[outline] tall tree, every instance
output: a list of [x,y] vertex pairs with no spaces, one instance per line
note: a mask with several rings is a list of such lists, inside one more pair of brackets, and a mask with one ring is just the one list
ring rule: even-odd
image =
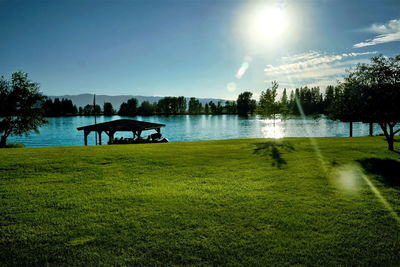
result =
[[186,98],[183,96],[179,96],[178,99],[178,113],[181,114],[185,114],[186,112],[187,107]]
[[[392,58],[388,58],[381,56],[371,58],[370,64],[360,64],[345,77],[344,82],[334,88],[332,93],[334,101],[328,107],[329,117],[350,123],[350,137],[352,134],[352,123],[356,121],[369,122],[371,129],[371,124],[375,122],[379,124],[387,140],[389,150],[394,150],[394,137],[400,130],[398,123],[400,120],[400,86],[400,56]],[[325,103],[328,100],[326,95]]]
[[352,103],[349,101],[346,106],[347,110],[357,110],[356,116],[357,121],[370,122],[375,122],[379,124],[386,138],[388,145],[388,149],[394,151],[394,136],[400,132],[399,124],[400,118],[400,55],[390,58],[381,55],[371,58],[370,64],[360,64],[352,71],[347,76],[343,84],[343,91],[350,95],[354,98]]
[[210,101],[209,104],[209,106],[211,114],[215,115],[217,112],[217,105],[212,101]]
[[103,105],[103,114],[107,116],[109,116],[114,115],[115,111],[112,105],[113,104],[109,102],[105,102]]
[[165,97],[161,99],[160,99],[157,104],[157,112],[161,114],[169,115],[172,114],[171,101],[171,97]]
[[217,105],[216,106],[213,102],[214,105],[211,106],[211,111],[213,115],[221,115],[223,112],[224,107],[222,105],[221,101],[218,101]]
[[45,101],[45,97],[39,92],[39,87],[38,83],[33,82],[28,79],[27,73],[21,72],[16,72],[12,74],[11,80],[8,80],[3,77],[0,78],[0,132],[2,135],[0,141],[0,147],[5,147],[7,139],[10,135],[28,135],[30,131],[38,132],[40,126],[46,123],[46,121],[43,116],[43,105]]
[[225,112],[225,113],[230,114],[236,114],[237,112],[237,106],[235,101],[226,101],[225,104],[225,108],[224,106]]
[[189,101],[189,106],[188,110],[189,114],[200,114],[202,111],[202,105],[199,100],[194,97],[191,97]]
[[261,92],[258,109],[258,113],[263,117],[275,119],[276,115],[280,113],[280,105],[276,100],[277,94],[277,90],[279,87],[278,83],[275,81],[272,82],[272,86],[271,88]]
[[286,88],[284,88],[280,103],[280,114],[283,116],[287,116],[289,113],[289,102],[288,100]]
[[136,116],[137,114],[138,105],[138,101],[136,98],[132,98],[125,102],[122,103],[118,112],[118,115],[125,116]]
[[362,111],[362,106],[360,95],[360,87],[353,84],[347,83],[343,83],[336,86],[335,91],[335,97],[329,109],[328,117],[331,119],[349,123],[349,136],[352,137],[353,135],[353,122],[359,121],[361,120],[360,115]]
[[243,92],[244,93],[239,94],[237,101],[237,111],[240,116],[246,116],[249,114],[253,114],[255,110],[256,106],[256,104],[255,100],[251,99],[253,95],[251,92],[247,91]]
[[330,109],[332,108],[332,104],[334,101],[335,97],[334,92],[335,94],[335,90],[334,86],[330,85],[326,87],[325,93],[324,104],[324,108],[323,113],[326,114],[330,113]]
[[150,115],[154,115],[156,110],[156,104],[151,104],[151,103],[147,101],[143,101],[138,109],[138,113],[141,115],[149,116]]
[[210,104],[206,103],[204,108],[204,112],[207,116],[209,113],[209,105]]

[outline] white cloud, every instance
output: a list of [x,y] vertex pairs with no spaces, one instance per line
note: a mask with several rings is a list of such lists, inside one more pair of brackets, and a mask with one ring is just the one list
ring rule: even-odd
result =
[[[267,65],[264,70],[266,75],[278,75],[276,74],[292,75],[298,73],[303,73],[312,70],[319,70],[323,68],[329,67],[329,64],[339,61],[346,59],[344,58],[354,57],[373,54],[377,52],[350,53],[347,54],[345,53],[337,55],[321,55],[320,53],[314,54],[317,52],[312,52],[312,58],[305,57],[307,56],[298,57],[298,55],[293,56],[293,58],[305,58],[305,60],[300,60],[296,62],[292,63],[284,64],[277,66]],[[287,60],[288,57],[285,57],[284,60]]]
[[396,32],[400,31],[400,19],[393,19],[395,20],[391,20],[386,24],[373,24],[370,28],[371,31],[377,33],[383,34]]
[[282,57],[282,60],[287,61],[292,61],[290,62],[304,60],[309,60],[320,56],[320,53],[316,51],[310,51],[308,52],[299,54],[291,56],[286,56]]
[[346,72],[346,70],[354,66],[358,63],[363,63],[368,61],[368,56],[377,52],[349,53],[345,53],[333,55],[328,55],[313,51],[310,52],[291,56],[282,57],[283,64],[277,66],[267,65],[264,70],[264,71],[269,83],[270,80],[277,80],[281,86],[291,88],[308,85],[309,86],[318,86],[325,87],[329,84],[336,84],[336,80],[341,79]]
[[400,41],[400,19],[394,19],[385,24],[373,24],[368,30],[377,34],[379,34],[373,38],[353,45],[353,47],[358,48],[380,44],[385,43],[397,41]]

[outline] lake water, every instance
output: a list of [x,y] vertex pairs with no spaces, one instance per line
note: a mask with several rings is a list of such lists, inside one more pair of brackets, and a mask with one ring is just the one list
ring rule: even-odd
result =
[[[299,117],[281,121],[265,120],[261,119],[257,116],[243,118],[236,115],[221,115],[217,116],[209,115],[178,115],[176,116],[151,116],[147,117],[141,116],[131,117],[109,116],[101,116],[97,117],[97,122],[101,122],[124,118],[154,122],[166,124],[166,127],[162,128],[162,134],[172,142],[181,141],[211,140],[245,138],[257,138],[306,137],[333,137],[348,136],[349,132],[349,124],[336,121],[329,120],[323,117],[315,120],[311,118],[307,118],[303,119]],[[79,146],[84,144],[83,133],[75,128],[95,123],[93,116],[76,116],[74,117],[66,117],[48,118],[49,123],[40,128],[40,134],[33,133],[29,136],[17,137],[10,137],[7,142],[18,142],[22,143],[27,147],[60,146]],[[369,124],[353,123],[353,136],[364,136],[368,135],[369,129]],[[116,132],[115,137],[132,137],[132,133],[120,133]],[[89,145],[95,144],[94,132],[88,136],[88,141]],[[374,134],[381,133],[378,125],[374,125]],[[102,138],[104,143],[108,142],[108,138],[104,132]],[[145,137],[154,131],[149,131],[142,134]]]

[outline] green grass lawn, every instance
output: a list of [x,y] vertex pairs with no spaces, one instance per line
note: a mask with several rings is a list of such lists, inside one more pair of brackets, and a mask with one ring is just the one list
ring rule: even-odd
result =
[[[315,138],[289,138],[276,141],[268,139],[253,139],[155,144],[84,147],[32,148],[0,149],[0,265],[81,265],[244,265],[248,266],[287,265],[366,265],[387,266],[400,264],[400,220],[396,214],[400,214],[400,154],[387,151],[387,144],[382,137],[365,137],[361,138]],[[368,182],[377,189],[375,194]]]

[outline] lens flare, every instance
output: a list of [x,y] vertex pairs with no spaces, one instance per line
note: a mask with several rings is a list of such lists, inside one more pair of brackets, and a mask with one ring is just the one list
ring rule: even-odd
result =
[[400,226],[400,218],[388,201],[384,198],[378,189],[364,173],[362,173],[361,176],[363,179],[368,185],[377,198],[391,215]]
[[231,82],[227,84],[227,89],[229,92],[233,92],[236,91],[237,87],[235,83],[233,82]]
[[236,77],[237,79],[241,79],[242,77],[245,73],[249,67],[249,63],[247,62],[243,62],[241,66],[237,72]]
[[338,168],[337,171],[334,176],[333,182],[341,191],[349,194],[353,194],[357,193],[360,188],[360,186],[363,182],[361,177],[362,173],[360,171],[356,166],[346,165]]

